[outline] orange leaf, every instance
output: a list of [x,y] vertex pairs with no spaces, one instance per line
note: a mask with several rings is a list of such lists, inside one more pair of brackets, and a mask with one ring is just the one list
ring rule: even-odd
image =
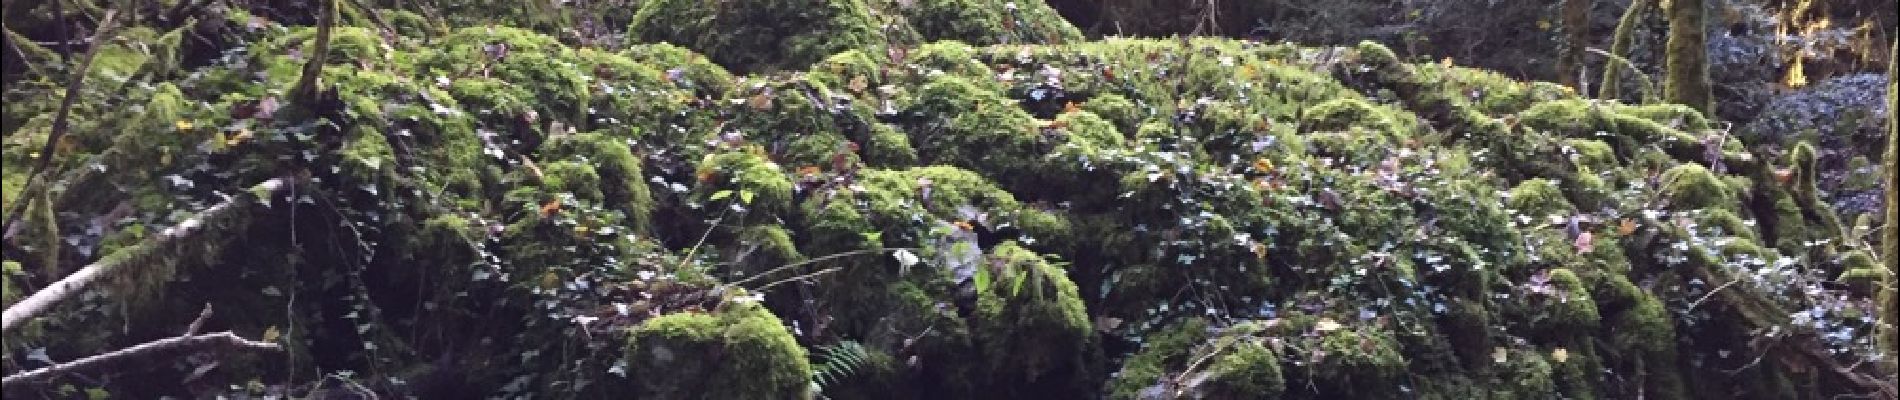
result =
[[1622,220],[1617,230],[1619,236],[1626,236],[1635,232],[1638,226],[1636,222],[1632,219],[1626,219],[1628,218]]
[[541,216],[545,217],[550,216],[560,210],[561,206],[559,200],[551,200],[541,206],[540,209]]
[[1082,111],[1077,103],[1071,101],[1065,103],[1063,113],[1067,114]]

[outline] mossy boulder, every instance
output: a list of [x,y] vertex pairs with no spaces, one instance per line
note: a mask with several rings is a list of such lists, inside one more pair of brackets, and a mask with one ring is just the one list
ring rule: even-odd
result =
[[681,312],[653,318],[632,329],[627,348],[628,376],[633,377],[640,397],[659,398],[748,399],[789,399],[810,398],[809,381],[812,371],[806,351],[779,320],[758,304],[733,304],[710,313]]
[[863,0],[748,0],[723,2],[712,4],[694,0],[662,0],[641,2],[627,30],[630,38],[645,42],[668,42],[703,54],[713,62],[729,69],[748,72],[801,69],[836,53],[856,49],[881,55],[885,47],[880,22],[873,17],[870,6]]

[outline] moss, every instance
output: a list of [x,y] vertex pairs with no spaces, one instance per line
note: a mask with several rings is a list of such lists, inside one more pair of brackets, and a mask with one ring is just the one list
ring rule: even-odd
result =
[[1452,132],[1456,137],[1476,139],[1480,143],[1487,143],[1504,138],[1508,129],[1505,125],[1477,111],[1463,97],[1438,90],[1419,76],[1410,65],[1404,63],[1387,47],[1367,40],[1356,47],[1358,60],[1366,66],[1370,80],[1396,93],[1406,108],[1416,113],[1439,129]]
[[1569,216],[1577,211],[1564,196],[1555,182],[1542,178],[1524,181],[1510,191],[1507,205],[1522,214],[1535,218],[1540,218],[1553,215],[1562,216]]
[[1596,304],[1592,299],[1588,288],[1576,274],[1568,269],[1559,268],[1549,271],[1549,283],[1555,292],[1548,309],[1551,318],[1549,328],[1554,332],[1588,332],[1597,328],[1600,318]]
[[1120,400],[1141,399],[1143,390],[1169,377],[1173,370],[1180,368],[1192,361],[1190,352],[1210,336],[1208,321],[1197,317],[1189,317],[1146,335],[1140,350],[1129,358],[1109,384],[1110,398]]
[[995,383],[1027,383],[1059,390],[1084,390],[1094,386],[1085,372],[1089,370],[1087,355],[1095,341],[1094,330],[1076,287],[1068,278],[1066,272],[1044,261],[1040,255],[1020,247],[1013,242],[1005,242],[992,249],[990,257],[1000,270],[994,270],[988,287],[979,287],[976,311],[972,318],[972,335],[980,344]]
[[1335,130],[1347,130],[1353,127],[1363,127],[1385,135],[1389,138],[1401,139],[1407,136],[1400,126],[1387,110],[1381,109],[1361,99],[1346,98],[1322,102],[1308,109],[1302,120],[1302,129],[1326,131]]
[[1114,123],[1117,131],[1133,133],[1140,122],[1147,119],[1147,115],[1140,110],[1135,103],[1120,95],[1111,93],[1097,96],[1079,105],[1083,110],[1091,112]]
[[572,161],[555,161],[541,167],[544,172],[543,182],[542,186],[550,193],[570,193],[580,200],[596,203],[600,202],[603,197],[601,193],[601,177],[591,165]]
[[559,138],[549,143],[545,161],[563,160],[589,164],[599,176],[601,200],[606,206],[622,212],[627,216],[629,225],[642,232],[649,225],[652,211],[656,208],[655,201],[642,172],[641,162],[627,147],[600,133],[586,133]]
[[729,303],[725,308],[710,314],[696,313],[675,313],[653,318],[632,329],[627,349],[628,375],[634,377],[641,397],[664,398],[753,399],[809,398],[808,380],[812,372],[805,350],[778,319],[762,307],[752,304]]
[[670,82],[677,86],[707,97],[722,97],[732,89],[734,78],[728,71],[703,55],[670,43],[643,43],[630,46],[620,54],[633,61],[650,66],[657,70],[665,71]]
[[669,42],[704,54],[715,63],[735,70],[752,72],[803,68],[836,53],[854,49],[880,54],[885,52],[879,23],[870,15],[871,9],[864,0],[821,1],[817,0],[746,0],[710,5],[694,0],[642,1],[628,28],[628,38],[649,42]]
[[[1292,379],[1288,386],[1296,388],[1311,384],[1326,396],[1373,397],[1399,396],[1401,380],[1408,362],[1391,332],[1371,326],[1362,326],[1355,329],[1339,329],[1328,332],[1317,332],[1318,336],[1311,345],[1312,352],[1304,355],[1305,365],[1296,364],[1282,373]],[[1303,376],[1309,382],[1299,382]],[[1297,389],[1291,393],[1305,392]]]
[[1037,143],[1039,134],[1034,118],[1007,99],[956,77],[940,76],[920,88],[918,110],[937,117],[925,125],[913,127],[910,131],[912,142],[926,163],[951,165],[971,169],[996,178],[1007,186],[1013,178],[1031,173],[1040,152]]
[[[697,167],[698,184],[693,191],[702,200],[716,201],[720,204],[744,201],[747,196],[753,197],[748,207],[771,212],[784,212],[790,210],[793,203],[793,183],[778,164],[752,152],[727,152],[708,156]],[[712,200],[713,196],[728,190],[721,201]]]
[[1665,171],[1661,176],[1660,195],[1669,202],[1670,207],[1680,210],[1689,210],[1716,207],[1733,207],[1736,195],[1731,188],[1707,169],[1699,164],[1683,164]]
[[1493,352],[1503,355],[1501,363],[1493,366],[1492,384],[1489,389],[1493,398],[1557,398],[1556,386],[1553,380],[1552,366],[1539,351],[1499,348]]
[[1565,145],[1574,151],[1572,160],[1579,168],[1579,173],[1585,175],[1591,175],[1596,172],[1608,173],[1618,167],[1618,160],[1611,146],[1604,142],[1597,140],[1571,138],[1564,141]]
[[909,136],[894,127],[880,123],[871,126],[869,141],[865,147],[863,154],[864,161],[873,166],[885,168],[899,168],[917,165],[919,157],[916,149],[912,147]]
[[[1620,18],[1613,32],[1609,52],[1613,56],[1624,57],[1630,53],[1636,27],[1654,4],[1657,0],[1633,0]],[[1622,98],[1620,91],[1623,84],[1620,80],[1620,75],[1627,66],[1621,65],[1610,65],[1605,67],[1602,80],[1602,88],[1599,94],[1599,98],[1614,100]],[[1645,94],[1645,101],[1649,100],[1650,94]]]
[[[356,66],[383,65],[395,56],[394,49],[370,28],[347,26],[339,26],[332,29],[329,53],[324,62],[333,65]],[[309,27],[294,29],[289,33],[261,46],[261,50],[271,54],[300,54],[296,59],[312,56],[303,52],[312,49],[316,29]]]
[[978,45],[1046,43],[1063,43],[1083,40],[1081,32],[1059,15],[1047,4],[1040,1],[973,0],[919,0],[897,8],[925,40],[955,40]]
[[1854,286],[1865,293],[1871,293],[1873,288],[1877,288],[1883,278],[1882,266],[1878,263],[1872,255],[1865,251],[1854,251],[1846,254],[1840,260],[1840,274],[1837,280]]

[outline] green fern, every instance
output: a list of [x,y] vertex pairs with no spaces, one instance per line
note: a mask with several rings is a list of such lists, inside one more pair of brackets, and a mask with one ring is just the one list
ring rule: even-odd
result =
[[855,341],[843,341],[838,344],[820,347],[814,352],[818,359],[814,366],[811,381],[814,394],[820,398],[826,398],[823,393],[827,387],[833,387],[868,365],[871,355],[868,349],[860,343]]

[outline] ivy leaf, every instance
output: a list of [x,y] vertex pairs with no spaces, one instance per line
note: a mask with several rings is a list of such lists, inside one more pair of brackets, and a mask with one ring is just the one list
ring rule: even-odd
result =
[[756,193],[752,191],[748,190],[742,190],[738,193],[740,194],[741,203],[748,204],[752,202],[754,198]]
[[708,199],[712,201],[717,201],[722,200],[729,197],[733,194],[731,190],[721,190],[712,194]]

